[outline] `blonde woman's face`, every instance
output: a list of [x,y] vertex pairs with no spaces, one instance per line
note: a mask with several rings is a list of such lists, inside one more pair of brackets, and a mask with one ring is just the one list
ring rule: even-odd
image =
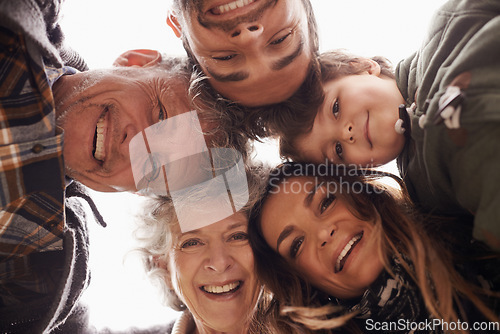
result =
[[345,299],[360,296],[366,289],[379,276],[383,269],[383,265],[377,253],[375,243],[371,242],[374,221],[363,221],[353,215],[344,199],[334,197],[334,184],[322,183],[311,177],[293,177],[284,181],[267,200],[263,207],[261,221],[264,238],[271,247],[287,260],[309,283],[332,296]]
[[202,327],[206,330],[213,330],[223,332],[229,332],[240,331],[248,326],[248,320],[253,314],[260,292],[260,288],[254,270],[254,260],[252,251],[249,245],[247,231],[247,218],[240,212],[228,218],[203,228],[185,233],[180,233],[179,228],[174,235],[174,246],[169,255],[169,269],[173,286],[177,293],[193,315],[198,328]]

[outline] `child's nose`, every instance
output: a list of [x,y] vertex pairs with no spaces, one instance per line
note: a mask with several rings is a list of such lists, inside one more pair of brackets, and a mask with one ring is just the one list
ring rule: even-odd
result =
[[346,142],[350,143],[354,143],[355,141],[353,127],[353,125],[349,123],[350,124],[346,124],[343,131],[343,140]]

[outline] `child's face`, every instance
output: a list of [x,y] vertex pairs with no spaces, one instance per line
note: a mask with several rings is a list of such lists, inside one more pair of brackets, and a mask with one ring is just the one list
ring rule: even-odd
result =
[[359,75],[349,75],[324,84],[325,100],[315,118],[312,130],[308,133],[300,137],[294,142],[299,154],[304,160],[320,163],[327,161],[339,164],[353,164],[367,166],[384,164],[396,158],[403,148],[405,139],[403,135],[398,134],[394,128],[399,116],[398,107],[404,100],[394,80],[370,71]]
[[373,283],[383,270],[383,264],[378,254],[376,245],[373,241],[373,225],[380,220],[379,215],[371,221],[363,221],[354,215],[351,208],[344,199],[335,197],[335,184],[319,183],[312,177],[293,177],[284,181],[276,192],[269,197],[263,207],[261,218],[261,224],[263,235],[267,243],[278,253],[310,283],[322,291],[339,298],[351,298],[359,296]]

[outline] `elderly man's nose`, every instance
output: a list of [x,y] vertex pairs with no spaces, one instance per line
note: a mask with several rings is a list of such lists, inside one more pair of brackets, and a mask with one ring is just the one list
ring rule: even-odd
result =
[[246,42],[251,42],[260,37],[264,29],[262,25],[257,23],[245,23],[237,26],[231,33],[231,39],[235,42],[245,43]]

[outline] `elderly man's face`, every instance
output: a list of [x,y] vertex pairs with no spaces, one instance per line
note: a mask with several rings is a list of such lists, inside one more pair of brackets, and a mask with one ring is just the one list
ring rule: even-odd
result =
[[219,0],[177,0],[182,12],[180,17],[170,17],[169,21],[173,28],[181,31],[193,55],[209,79],[210,84],[225,97],[247,106],[258,106],[280,102],[288,98],[299,88],[305,77],[312,56],[307,17],[302,0],[227,0],[223,3]]
[[67,175],[98,191],[136,191],[129,156],[129,141],[140,131],[160,121],[187,111],[189,107],[187,96],[187,81],[173,76],[165,69],[148,67],[150,68],[117,68],[84,72],[60,78],[54,85],[54,95],[56,106],[57,123],[64,129],[64,157]]

